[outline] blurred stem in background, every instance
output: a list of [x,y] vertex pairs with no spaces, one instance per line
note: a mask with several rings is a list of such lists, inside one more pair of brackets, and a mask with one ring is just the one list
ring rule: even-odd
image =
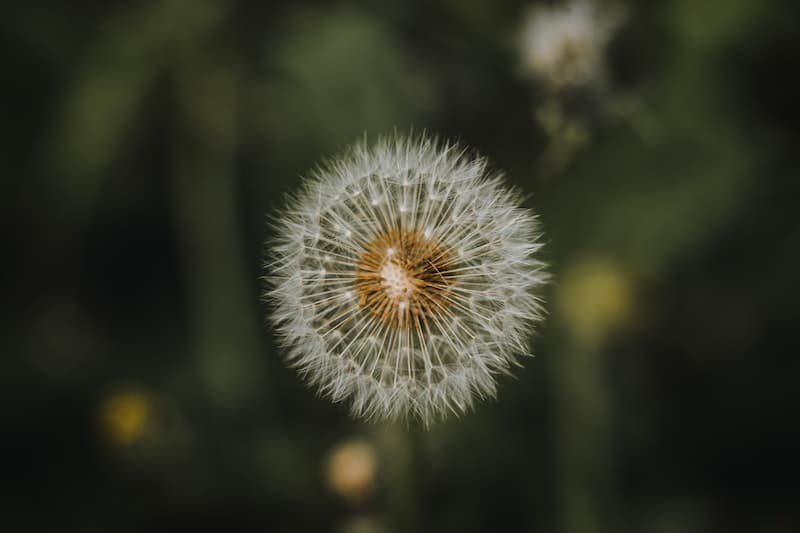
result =
[[417,429],[404,426],[399,423],[377,425],[373,431],[373,437],[381,456],[385,459],[381,469],[386,482],[386,501],[387,511],[393,518],[394,527],[392,531],[422,531],[419,521],[418,497],[420,493],[415,472],[422,466],[419,464],[421,448],[418,444],[419,434]]
[[587,258],[565,272],[558,291],[557,302],[564,323],[562,349],[553,359],[555,440],[561,528],[564,533],[609,533],[620,531],[618,494],[613,456],[613,424],[607,360],[603,349],[605,337],[629,318],[631,307],[631,288],[628,278],[613,261]]
[[[211,3],[200,9],[184,0],[173,0],[140,7],[128,7],[107,21],[87,56],[77,67],[77,73],[60,105],[51,128],[53,132],[47,139],[45,164],[51,180],[48,184],[55,212],[60,224],[53,224],[53,256],[75,249],[92,217],[103,186],[115,164],[127,153],[129,138],[139,119],[145,99],[159,73],[169,65],[176,45],[183,40],[190,40],[208,30],[209,24],[220,15]],[[179,32],[173,22],[179,19],[184,23]]]
[[554,364],[555,369],[553,381],[556,392],[554,400],[556,425],[555,432],[558,490],[560,505],[561,532],[566,533],[612,533],[619,530],[614,525],[614,488],[609,421],[610,412],[607,384],[602,371],[602,351],[592,344],[577,342],[567,343]]
[[253,397],[257,385],[263,386],[265,367],[258,363],[259,346],[258,330],[252,305],[255,288],[247,280],[251,278],[245,265],[237,194],[235,162],[239,76],[235,62],[202,44],[194,42],[184,50],[174,69],[178,114],[174,160],[174,198],[179,238],[181,242],[191,302],[191,332],[201,380],[205,385],[212,408],[224,411],[240,408]]

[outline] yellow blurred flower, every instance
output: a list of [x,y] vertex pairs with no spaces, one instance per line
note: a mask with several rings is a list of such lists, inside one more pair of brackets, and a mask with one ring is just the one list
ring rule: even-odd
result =
[[111,394],[103,402],[101,407],[100,420],[105,434],[113,443],[123,446],[130,444],[141,438],[146,428],[152,410],[151,401],[144,393],[136,391],[124,391]]
[[364,502],[372,491],[374,487],[377,470],[377,457],[373,446],[367,441],[355,439],[340,444],[333,449],[327,459],[325,466],[326,481],[330,488],[351,504],[359,504]]
[[562,279],[557,296],[560,311],[573,333],[585,340],[595,340],[628,321],[632,313],[633,303],[631,280],[614,261],[593,259],[579,263],[567,270]]

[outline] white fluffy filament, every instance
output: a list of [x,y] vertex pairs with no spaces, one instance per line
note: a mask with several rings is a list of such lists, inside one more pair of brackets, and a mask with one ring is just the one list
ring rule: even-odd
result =
[[451,413],[460,414],[470,410],[475,399],[496,396],[495,374],[506,372],[524,350],[533,326],[542,316],[541,302],[535,292],[546,280],[543,263],[535,256],[541,245],[535,215],[520,206],[519,194],[504,187],[500,175],[489,175],[484,158],[469,158],[457,146],[423,138],[383,138],[372,148],[360,142],[342,156],[317,169],[277,219],[276,235],[267,264],[268,298],[275,307],[271,317],[287,353],[287,359],[311,385],[333,401],[349,400],[353,415],[371,419],[420,418],[426,425]]

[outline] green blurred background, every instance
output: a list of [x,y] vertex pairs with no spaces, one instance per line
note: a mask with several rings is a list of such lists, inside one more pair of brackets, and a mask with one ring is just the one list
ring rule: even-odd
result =
[[[2,320],[0,324],[1,456],[5,493],[0,502],[0,531],[338,531],[350,533],[422,531],[647,532],[791,532],[800,530],[798,391],[798,307],[800,160],[800,14],[793,0],[631,0],[615,4],[625,15],[606,48],[607,76],[602,84],[577,91],[556,91],[520,73],[518,33],[531,2],[470,0],[289,2],[173,0],[4,3],[0,9],[0,169]],[[348,418],[346,408],[316,398],[281,361],[260,302],[263,244],[270,234],[266,219],[314,164],[360,138],[414,129],[457,139],[492,159],[540,214],[554,280],[545,294],[549,316],[531,345],[535,354],[514,377],[501,378],[499,400],[430,428],[367,424]]]

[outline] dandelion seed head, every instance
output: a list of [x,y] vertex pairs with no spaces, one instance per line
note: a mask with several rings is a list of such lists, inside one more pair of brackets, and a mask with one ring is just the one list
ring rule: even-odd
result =
[[548,83],[554,89],[578,86],[600,82],[605,74],[604,54],[606,45],[622,20],[620,9],[607,8],[603,9],[591,0],[569,0],[565,3],[551,6],[537,5],[529,10],[524,20],[519,39],[523,73]]
[[266,296],[273,303],[272,321],[285,348],[288,363],[296,368],[308,383],[333,401],[348,401],[353,415],[370,419],[418,418],[425,423],[470,410],[476,400],[496,396],[496,375],[507,372],[525,351],[528,337],[543,314],[537,291],[547,278],[537,254],[540,247],[538,224],[532,212],[520,206],[519,193],[504,186],[501,176],[489,172],[484,158],[467,156],[462,148],[423,136],[415,138],[394,136],[381,139],[374,147],[362,142],[317,169],[276,220],[276,234],[266,266],[269,285]]

